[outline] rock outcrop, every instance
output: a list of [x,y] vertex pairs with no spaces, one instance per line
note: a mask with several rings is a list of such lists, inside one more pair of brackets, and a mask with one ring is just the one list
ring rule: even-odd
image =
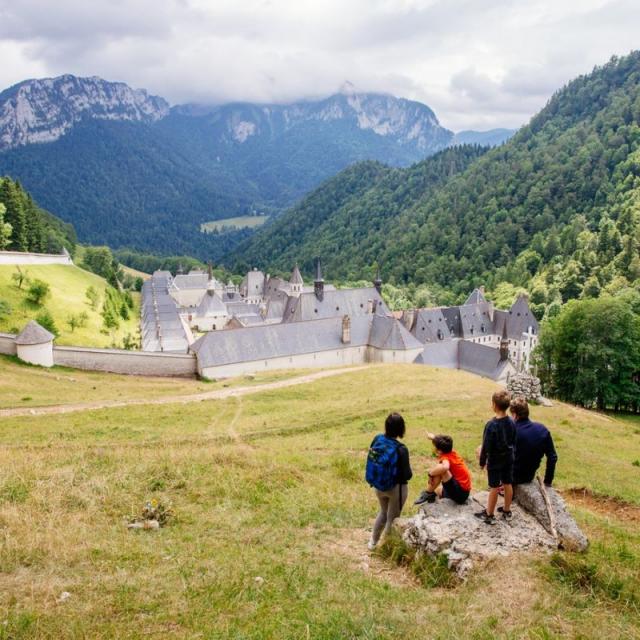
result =
[[549,533],[557,535],[559,548],[569,551],[585,551],[588,545],[588,540],[566,508],[564,501],[560,495],[551,487],[545,487],[551,510],[551,517],[538,482],[516,485],[514,497],[518,504],[538,521]]
[[522,503],[514,503],[512,509],[514,516],[510,523],[497,516],[495,525],[488,525],[473,515],[486,506],[488,491],[476,493],[463,505],[458,505],[447,499],[439,500],[435,503],[425,505],[415,517],[397,521],[397,527],[406,543],[430,555],[444,554],[448,559],[449,567],[463,579],[472,568],[475,562],[497,557],[505,557],[515,553],[550,553],[560,547],[569,550],[584,550],[588,544],[586,539],[564,507],[564,503],[556,492],[550,491],[549,497],[553,505],[558,539],[552,534],[544,501],[538,489],[532,483],[517,494],[524,499]]
[[81,78],[70,75],[64,75],[59,77],[25,81],[0,93],[0,151],[28,144],[55,141],[70,130],[76,123],[85,118],[139,122],[153,122],[169,114],[169,105],[163,98],[149,95],[146,91],[133,89],[123,83],[108,82],[96,77]]

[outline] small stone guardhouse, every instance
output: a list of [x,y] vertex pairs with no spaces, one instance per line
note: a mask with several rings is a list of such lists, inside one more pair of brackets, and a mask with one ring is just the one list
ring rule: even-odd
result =
[[55,336],[32,319],[25,327],[15,340],[17,355],[19,359],[25,362],[46,367],[53,367],[53,341]]

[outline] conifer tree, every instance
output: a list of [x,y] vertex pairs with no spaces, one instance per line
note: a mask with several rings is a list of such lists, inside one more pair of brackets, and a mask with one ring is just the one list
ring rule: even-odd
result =
[[5,221],[4,216],[6,212],[6,208],[4,204],[0,201],[0,250],[6,249],[9,244],[11,235],[12,228],[10,224]]
[[26,218],[23,204],[20,194],[20,188],[18,184],[5,177],[0,186],[0,199],[6,207],[5,222],[10,224],[12,228],[11,239],[9,245],[10,249],[18,251],[29,251]]

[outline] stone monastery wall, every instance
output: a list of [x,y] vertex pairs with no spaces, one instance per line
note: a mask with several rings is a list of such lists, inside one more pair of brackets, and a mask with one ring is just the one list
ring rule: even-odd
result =
[[120,350],[116,349],[107,349],[54,346],[53,351],[54,364],[80,369],[127,374],[180,377],[194,377],[196,373],[196,359],[194,355]]
[[0,333],[0,354],[9,355],[16,355],[15,335],[12,334]]
[[[55,365],[66,366],[86,370],[126,374],[175,377],[195,377],[197,370],[196,356],[192,354],[178,354],[93,348],[53,346],[53,361]],[[0,354],[9,355],[16,355],[17,351],[15,341],[16,336],[12,334],[0,333]]]
[[0,265],[42,265],[55,264],[72,265],[73,261],[68,254],[44,254],[20,252],[0,251]]

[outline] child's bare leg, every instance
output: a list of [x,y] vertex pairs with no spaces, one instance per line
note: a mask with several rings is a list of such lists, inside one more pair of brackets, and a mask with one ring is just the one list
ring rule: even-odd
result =
[[446,469],[439,473],[437,472],[429,474],[429,482],[428,491],[436,493],[440,498],[442,495],[442,483],[446,482],[452,478],[451,473]]
[[490,489],[488,498],[486,511],[488,515],[493,516],[494,514],[497,502],[499,489],[497,487]]
[[504,484],[504,505],[503,510],[508,513],[511,509],[511,505],[513,496],[513,488],[512,484]]

